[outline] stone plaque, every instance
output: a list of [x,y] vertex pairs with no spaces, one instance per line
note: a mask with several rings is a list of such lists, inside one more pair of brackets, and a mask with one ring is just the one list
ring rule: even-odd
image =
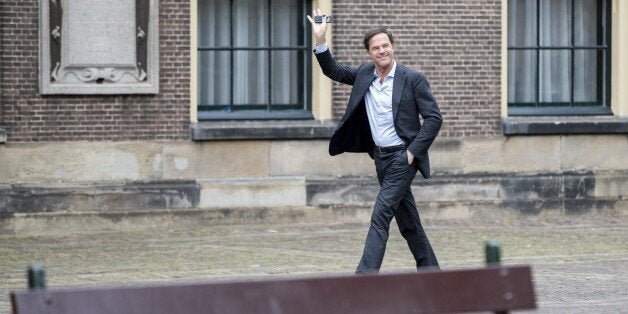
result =
[[158,57],[158,1],[142,0],[83,0],[79,1],[65,0],[40,0],[40,93],[45,94],[147,94],[158,93],[159,72]]
[[135,2],[122,0],[82,0],[80,1],[71,1],[66,8],[68,45],[63,47],[68,58],[67,67],[83,67],[95,64],[104,66],[123,67],[135,67]]

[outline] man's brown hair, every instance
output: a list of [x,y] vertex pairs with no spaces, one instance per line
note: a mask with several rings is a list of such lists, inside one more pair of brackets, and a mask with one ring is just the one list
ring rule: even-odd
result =
[[369,42],[372,37],[378,34],[383,33],[387,35],[390,41],[390,43],[394,45],[394,39],[393,35],[387,28],[383,27],[377,27],[379,28],[374,28],[367,31],[364,37],[364,46],[367,51],[369,50]]

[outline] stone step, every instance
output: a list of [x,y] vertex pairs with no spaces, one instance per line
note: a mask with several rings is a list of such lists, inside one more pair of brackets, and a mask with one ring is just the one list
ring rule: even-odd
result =
[[136,181],[126,182],[57,182],[0,184],[0,214],[54,212],[95,212],[128,211],[155,208],[195,208],[199,201],[199,192],[197,183],[192,180],[170,180],[166,181],[140,182]]
[[[270,178],[246,178],[160,181],[152,182],[96,182],[0,184],[0,234],[27,234],[52,231],[56,229],[101,231],[175,225],[193,225],[196,220],[206,223],[229,223],[230,219],[258,221],[266,219],[287,219],[307,217],[313,213],[336,208],[338,213],[357,207],[370,209],[377,195],[378,187],[375,178],[353,177],[328,177],[316,178],[294,177],[274,177]],[[565,214],[600,213],[624,214],[628,212],[625,193],[628,189],[628,175],[624,172],[609,172],[601,174],[575,173],[520,175],[439,175],[427,180],[417,178],[412,187],[421,216],[429,218],[462,219],[478,217],[490,219],[513,215],[553,213]],[[287,210],[292,213],[286,216],[282,214]]]
[[268,178],[248,178],[226,179],[197,180],[200,191],[200,201],[198,205],[199,208],[263,207],[307,206],[306,187],[306,181],[305,177],[270,177]]
[[[529,214],[537,214],[543,211],[554,210],[563,213],[585,213],[593,211],[608,211],[615,212],[628,210],[625,197],[628,190],[628,172],[610,172],[598,174],[588,172],[584,173],[511,174],[501,174],[437,175],[427,180],[416,178],[412,186],[413,194],[417,203],[432,209],[454,210],[461,213],[469,211],[466,215],[472,215],[477,208],[493,207],[499,209],[510,209]],[[323,206],[349,204],[356,205],[367,205],[372,203],[376,196],[379,188],[373,178],[320,178],[307,180],[307,205]],[[460,208],[468,208],[462,212]]]
[[18,236],[65,235],[84,233],[130,232],[137,232],[159,230],[187,230],[215,225],[250,224],[298,224],[320,222],[332,224],[343,223],[365,223],[369,221],[370,213],[370,208],[348,206],[343,208],[302,206],[298,207],[219,208],[207,209],[150,209],[130,211],[92,212],[59,212],[17,213],[10,215],[0,215],[0,236]]

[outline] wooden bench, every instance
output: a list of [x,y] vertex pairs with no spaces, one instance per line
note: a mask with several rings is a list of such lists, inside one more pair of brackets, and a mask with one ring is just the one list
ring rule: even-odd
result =
[[14,313],[21,314],[48,313],[208,313],[232,314],[253,313],[257,314],[300,313],[326,314],[375,313],[434,313],[488,311],[500,313],[520,309],[534,309],[536,304],[530,266],[502,266],[497,264],[482,268],[440,271],[432,270],[408,273],[393,273],[363,276],[343,275],[316,277],[285,278],[162,284],[151,284],[130,286],[35,289],[13,292],[11,296]]

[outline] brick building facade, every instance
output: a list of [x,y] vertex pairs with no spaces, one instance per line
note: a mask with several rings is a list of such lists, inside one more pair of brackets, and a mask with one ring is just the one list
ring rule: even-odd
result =
[[[8,131],[7,135],[10,142],[28,142],[134,140],[168,140],[187,139],[189,134],[190,76],[190,28],[189,3],[160,1],[160,72],[162,76],[159,95],[150,96],[127,95],[111,96],[43,96],[39,94],[37,78],[38,46],[37,1],[2,1],[3,23],[2,83],[3,113],[0,122]],[[501,42],[500,1],[455,1],[447,3],[436,1],[335,1],[332,8],[338,22],[334,25],[334,52],[342,63],[357,65],[367,61],[362,48],[363,31],[375,25],[388,25],[396,37],[398,61],[427,75],[446,119],[440,137],[491,136],[500,134],[500,108]],[[344,111],[350,87],[334,82],[333,117],[337,121]],[[395,26],[396,19],[405,21]]]
[[38,84],[38,1],[30,1],[4,1],[0,3],[2,38],[2,52],[0,56],[2,75],[0,82],[1,103],[0,126],[6,128],[9,142],[105,141],[140,140],[179,140],[189,138],[190,31],[189,18],[189,3],[177,1],[160,1],[160,66],[161,78],[159,94],[146,96],[142,95],[90,96],[73,95],[65,96],[39,94]]

